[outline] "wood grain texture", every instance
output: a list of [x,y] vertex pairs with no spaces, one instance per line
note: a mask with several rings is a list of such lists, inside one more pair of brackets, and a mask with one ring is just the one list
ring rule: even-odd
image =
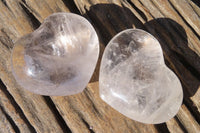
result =
[[[179,133],[183,132],[196,133],[200,131],[199,125],[200,121],[200,53],[200,9],[196,1],[184,0],[73,0],[5,0],[0,0],[0,80],[1,78],[0,87],[0,132],[36,132],[43,133],[47,132],[58,133],[63,132],[86,133],[151,133],[166,132]],[[184,95],[183,105],[176,116],[164,124],[154,125],[143,124],[132,120],[124,116],[113,109],[101,100],[99,96],[98,80],[100,61],[103,51],[106,45],[113,36],[119,32],[128,28],[140,28],[149,32],[159,40],[164,53],[165,61],[169,68],[175,72],[181,81],[183,87]],[[15,41],[20,37],[31,32],[39,26],[45,18],[55,12],[73,12],[82,15],[90,21],[95,28],[99,37],[101,50],[99,60],[96,69],[90,82],[84,91],[77,95],[61,97],[50,97],[33,94],[21,88],[17,84],[11,72],[10,60],[11,52]]]
[[0,132],[5,133],[14,133],[15,132],[12,126],[9,122],[5,115],[2,111],[1,109],[0,112],[0,121],[1,119],[0,124]]
[[0,107],[3,112],[7,114],[6,115],[12,118],[13,119],[9,119],[9,120],[12,124],[14,122],[15,131],[21,131],[19,130],[24,131],[22,130],[27,131],[27,133],[31,132],[28,130],[31,129],[31,128],[26,118],[23,113],[18,106],[13,106],[17,104],[16,103],[13,98],[9,93],[10,92],[7,92],[6,88],[2,83],[1,81],[0,86]]
[[[18,86],[11,73],[11,67],[10,63],[11,49],[13,45],[13,43],[17,38],[33,31],[33,24],[27,13],[28,12],[25,12],[21,5],[18,1],[8,0],[10,1],[6,1],[6,4],[1,1],[0,2],[0,16],[3,27],[1,27],[0,36],[1,36],[0,47],[1,45],[0,54],[1,58],[0,63],[0,68],[1,78],[10,94],[13,96],[16,102],[20,107],[30,123],[34,128],[35,131],[40,132],[61,132],[63,131],[59,124],[55,115],[52,111],[52,110],[47,103],[43,96],[36,95],[26,91]],[[27,132],[29,131],[24,131]]]

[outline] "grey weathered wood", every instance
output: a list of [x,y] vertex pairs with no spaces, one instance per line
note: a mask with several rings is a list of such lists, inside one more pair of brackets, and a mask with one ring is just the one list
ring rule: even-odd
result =
[[14,133],[15,132],[12,126],[9,122],[4,113],[3,113],[1,109],[0,110],[0,121],[1,119],[0,124],[0,132],[3,133]]
[[[5,110],[1,112],[0,127],[7,127],[0,130],[0,132],[13,132],[17,130],[24,132],[71,132],[79,133],[94,132],[100,133],[145,132],[169,132],[198,132],[200,129],[198,122],[200,121],[200,67],[200,9],[196,4],[189,0],[97,0],[76,0],[72,1],[68,0],[2,0],[0,3],[0,78],[4,85],[0,87],[0,107]],[[124,116],[113,109],[105,103],[99,98],[98,87],[98,80],[100,61],[104,48],[110,39],[119,32],[128,28],[141,28],[153,34],[160,42],[163,50],[166,63],[177,75],[182,82],[184,93],[184,99],[183,104],[177,116],[164,124],[158,125],[147,125],[132,120]],[[40,25],[45,18],[52,13],[61,11],[66,12],[74,12],[84,16],[92,23],[98,33],[100,39],[101,53],[96,70],[90,82],[84,91],[77,95],[61,97],[45,97],[30,93],[18,86],[12,75],[11,70],[10,61],[11,51],[15,41],[20,37],[31,32]],[[11,119],[6,118],[7,114]]]

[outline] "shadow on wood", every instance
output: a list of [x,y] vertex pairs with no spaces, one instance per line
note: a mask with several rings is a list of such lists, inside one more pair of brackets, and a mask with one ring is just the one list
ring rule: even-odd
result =
[[144,25],[142,23],[129,9],[125,7],[121,7],[117,5],[113,4],[96,4],[98,5],[91,6],[89,12],[86,8],[86,14],[91,18],[92,22],[98,28],[104,42],[106,45],[111,39],[111,38],[119,32],[126,29],[134,27],[142,29],[144,29]]
[[176,73],[181,81],[184,88],[186,94],[189,97],[193,96],[196,92],[200,84],[199,79],[200,81],[200,59],[198,55],[188,47],[188,42],[186,33],[183,27],[173,20],[168,18],[160,18],[152,20],[143,24],[128,8],[119,6],[114,4],[96,4],[98,5],[91,6],[89,11],[87,10],[86,14],[92,19],[92,23],[98,28],[104,42],[107,44],[115,34],[119,33],[119,32],[128,28],[133,28],[133,27],[145,30],[149,32],[157,38],[161,45],[164,55],[166,64]]
[[[5,39],[6,34],[1,34],[1,50],[0,51],[2,63],[0,63],[0,67],[3,73],[0,74],[7,77],[1,76],[2,79],[8,87],[8,92],[5,88],[6,96],[10,99],[12,95],[11,102],[24,121],[28,123],[28,127],[34,132],[38,131],[43,132],[51,130],[55,132],[71,130],[73,132],[84,132],[88,131],[95,132],[136,132],[134,133],[145,132],[147,133],[152,132],[169,132],[170,126],[165,124],[153,125],[142,124],[129,119],[114,110],[100,99],[99,96],[98,83],[89,84],[83,93],[71,96],[63,97],[41,97],[36,95],[32,95],[26,92],[18,91],[14,80],[9,74],[9,70],[6,64],[10,53],[6,50],[2,49],[4,45],[9,48],[12,47],[12,43]],[[186,117],[190,110],[198,121],[200,115],[193,110],[197,110],[192,107],[194,102],[190,100],[191,96],[195,95],[199,84],[199,58],[188,46],[189,41],[187,40],[187,36],[184,29],[177,23],[173,20],[166,18],[155,19],[144,24],[133,14],[131,10],[125,7],[112,4],[98,4],[91,7],[84,16],[88,17],[99,32],[99,38],[101,38],[101,44],[107,44],[108,42],[114,35],[123,30],[134,27],[147,30],[159,40],[163,49],[166,62],[169,67],[174,70],[181,80],[184,88],[184,103],[186,103],[189,110],[186,115],[183,108],[181,114],[183,114],[184,120],[192,117]],[[8,33],[9,36],[15,33],[18,35],[13,38],[20,36],[16,33],[21,30],[19,33],[27,33],[22,30],[24,28],[29,31],[31,31],[31,26],[24,26],[30,19],[30,24],[34,29],[37,28],[46,15],[56,11],[61,11],[60,9],[52,11],[48,8],[45,8],[48,13],[46,14],[39,10],[35,4],[30,4],[30,9],[34,9],[40,13],[30,12],[27,10],[23,11],[25,19],[18,19],[16,25],[11,25],[5,16],[5,27],[3,27],[2,32],[9,27],[14,30]],[[192,125],[192,121],[189,120],[191,124],[182,124],[186,130],[188,125],[192,130],[196,129],[190,125]],[[23,18],[21,12],[17,12],[16,17]],[[146,22],[147,18],[140,11],[139,13]],[[136,11],[141,10],[136,6],[132,5]],[[17,21],[10,16],[9,20],[15,22]],[[71,6],[67,2],[68,0],[62,0],[65,4]],[[10,14],[6,10],[2,14]],[[178,126],[173,125],[173,128],[180,128]],[[92,1],[87,5],[93,5]],[[127,2],[121,0],[121,4]],[[6,1],[8,2],[12,2],[16,3],[16,1]],[[71,11],[76,11],[77,9],[71,9]],[[98,72],[96,78],[98,82]],[[20,8],[16,6],[15,10]],[[154,18],[157,15],[152,14]],[[40,21],[36,20],[38,17]],[[100,62],[101,56],[100,55],[99,62]],[[95,73],[99,71],[98,68]],[[97,65],[99,68],[100,64]]]
[[198,122],[200,119],[200,115],[196,106],[193,106],[193,103],[190,98],[196,94],[200,85],[200,59],[198,55],[190,48],[188,43],[187,36],[186,32],[183,27],[173,20],[168,18],[158,18],[145,23],[145,25],[149,32],[157,38],[160,43],[163,50],[164,56],[165,58],[165,62],[170,69],[174,71],[179,78],[182,84],[184,96],[184,102],[193,114],[195,117]]
[[[130,9],[113,4],[96,4],[98,5],[91,6],[89,10],[85,9],[86,13],[85,18],[88,15],[94,25],[99,29],[99,33],[105,45],[110,41],[112,37],[121,31],[130,28],[137,28],[145,30],[149,32],[157,38],[161,45],[164,54],[165,62],[169,68],[176,73],[182,83],[184,95],[184,101],[186,101],[186,105],[191,109],[191,111],[198,121],[200,117],[198,111],[198,109],[194,106],[192,106],[192,102],[190,98],[195,95],[200,85],[200,58],[189,46],[186,32],[182,26],[175,21],[169,18],[159,18],[149,21],[144,24],[134,15]],[[101,67],[98,63],[97,68]],[[161,126],[163,125],[159,125],[159,130]]]
[[152,20],[146,23],[145,25],[152,35],[154,35],[159,41],[163,50],[166,64],[175,72],[181,81],[185,91],[184,94],[189,96],[190,97],[194,95],[198,89],[200,82],[199,83],[200,77],[199,78],[200,72],[200,59],[198,55],[188,47],[188,42],[186,33],[182,26],[177,23],[173,20],[168,18],[157,18],[159,19]]
[[89,21],[93,24],[97,31],[98,28],[98,35],[100,39],[104,45],[102,48],[100,44],[101,49],[100,52],[99,60],[96,67],[94,74],[91,80],[90,79],[90,83],[98,81],[100,64],[100,61],[103,54],[104,48],[107,44],[112,38],[115,35],[119,32],[129,28],[136,27],[136,28],[145,29],[143,24],[129,9],[125,7],[121,7],[117,5],[113,4],[98,4],[91,6],[89,10],[86,9],[86,13],[82,16],[84,16],[91,19]]

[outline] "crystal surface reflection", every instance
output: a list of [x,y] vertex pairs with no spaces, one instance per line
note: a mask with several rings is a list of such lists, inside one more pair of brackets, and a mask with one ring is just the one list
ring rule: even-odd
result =
[[119,33],[110,41],[105,50],[103,56],[100,69],[100,77],[99,81],[100,91],[100,95],[103,100],[115,109],[126,116],[134,120],[145,123],[154,124],[165,122],[174,116],[178,111],[180,107],[182,102],[183,96],[182,88],[179,80],[175,74],[165,65],[162,50],[159,43],[153,36],[146,32],[142,30],[136,29],[129,29]]
[[43,95],[70,95],[75,94],[81,92],[85,88],[91,77],[95,68],[99,53],[99,44],[97,35],[94,29],[90,23],[84,18],[78,15],[70,13],[55,13],[45,19],[41,26],[32,33],[25,36],[19,39],[15,44],[12,54],[12,71],[17,82],[24,88],[32,92]]

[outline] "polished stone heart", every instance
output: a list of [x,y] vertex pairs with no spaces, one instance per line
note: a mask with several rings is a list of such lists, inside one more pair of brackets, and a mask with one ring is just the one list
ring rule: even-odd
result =
[[70,13],[55,13],[44,20],[41,26],[32,33],[25,36],[18,40],[15,44],[12,54],[12,71],[16,80],[23,88],[35,93],[43,95],[70,95],[75,94],[81,92],[85,88],[91,77],[94,71],[97,61],[99,53],[99,44],[97,35],[94,29],[90,23],[84,18],[78,15]]
[[103,56],[100,69],[100,77],[99,81],[100,91],[100,97],[107,103],[115,109],[126,116],[134,120],[145,123],[154,124],[165,122],[173,117],[178,111],[182,103],[183,95],[181,84],[179,80],[175,74],[165,65],[162,50],[159,43],[153,36],[146,32],[142,30],[134,29],[129,29],[119,33],[110,41],[105,50]]

